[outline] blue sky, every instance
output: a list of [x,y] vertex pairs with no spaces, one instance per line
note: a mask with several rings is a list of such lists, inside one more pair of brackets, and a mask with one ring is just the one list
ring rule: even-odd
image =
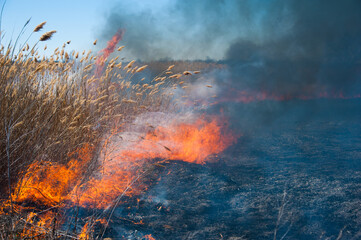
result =
[[[20,41],[24,42],[36,25],[44,21],[48,22],[39,34],[33,34],[29,42],[32,43],[37,41],[41,34],[51,30],[55,30],[58,32],[53,36],[52,40],[41,44],[43,45],[47,44],[49,49],[46,54],[70,39],[71,43],[67,49],[87,50],[92,48],[92,44],[97,35],[96,32],[102,26],[107,8],[112,1],[104,0],[100,1],[92,0],[65,0],[59,1],[47,0],[8,0],[5,6],[2,21],[2,29],[5,33],[5,38],[3,43],[7,43],[11,39],[15,39],[18,35],[22,27],[29,18],[32,18],[26,32]],[[3,0],[1,2],[3,4]]]

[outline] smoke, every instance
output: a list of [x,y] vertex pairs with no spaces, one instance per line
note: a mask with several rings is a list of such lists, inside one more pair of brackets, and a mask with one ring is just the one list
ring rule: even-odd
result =
[[207,1],[195,1],[185,0],[183,1],[159,1],[156,3],[148,4],[143,1],[120,1],[115,5],[107,16],[107,20],[102,32],[103,39],[108,39],[114,33],[114,29],[121,28],[126,28],[127,32],[124,41],[128,51],[128,56],[145,60],[168,59],[187,59],[191,60],[198,59],[213,59],[218,60],[223,59],[228,48],[232,41],[240,37],[256,41],[259,36],[265,34],[259,28],[257,20],[263,13],[255,11],[258,5],[262,6],[261,1],[219,1],[215,0]]
[[342,1],[332,0],[328,1],[316,0],[297,1],[273,0],[265,2],[260,0],[248,1],[240,1],[232,0],[226,1],[210,0],[190,1],[192,0],[172,1],[163,0],[156,3],[146,3],[142,1],[120,1],[113,6],[107,17],[107,21],[101,33],[101,39],[109,39],[114,33],[115,29],[124,28],[128,30],[124,37],[125,57],[131,59],[136,58],[144,61],[165,59],[182,60],[207,60],[222,61],[231,66],[232,83],[243,89],[249,88],[289,94],[300,92],[331,91],[335,89],[345,91],[360,91],[357,82],[360,77],[361,45],[361,2],[356,0]]
[[[209,71],[202,71],[202,75],[193,80],[188,89],[188,94],[193,102],[200,98],[195,104],[209,112],[222,110],[234,119],[233,123],[249,129],[247,124],[273,126],[286,119],[296,122],[321,112],[325,116],[345,115],[345,111],[352,111],[355,106],[333,105],[332,101],[323,102],[301,103],[296,101],[324,98],[360,98],[361,88],[361,2],[357,0],[340,1],[334,0],[325,1],[321,0],[272,0],[268,1],[256,0],[241,1],[235,0],[222,1],[216,0],[199,1],[181,0],[175,1],[163,0],[156,3],[146,3],[142,1],[129,1],[123,0],[113,5],[99,39],[109,39],[114,33],[115,29],[124,28],[128,31],[124,36],[125,51],[121,54],[129,60],[134,58],[145,61],[152,60],[203,60],[216,62],[225,66]],[[297,100],[292,103],[286,103],[280,100]],[[211,102],[219,103],[209,108]],[[248,102],[247,106],[238,103]],[[206,85],[213,85],[208,89]],[[265,100],[262,104],[256,103]]]
[[[325,56],[339,56],[354,48],[360,38],[361,3],[356,0],[352,0],[341,2],[334,0],[327,1],[317,0],[295,1],[273,0],[265,2],[260,0],[250,1],[231,1],[205,0],[196,1],[185,0],[181,1],[161,1],[152,4],[136,1],[122,1],[117,3],[107,17],[107,21],[102,34],[107,40],[114,33],[114,29],[127,28],[126,44],[130,51],[137,58],[145,59],[150,57],[152,60],[162,58],[185,59],[204,59],[208,58],[218,60],[228,58],[240,60],[244,60],[244,51],[261,53],[268,58],[281,59],[302,59],[323,60]],[[240,52],[233,52],[237,47]],[[243,47],[239,44],[246,43]]]
[[[275,10],[268,13],[264,19],[268,19],[271,25],[277,25],[282,29],[282,25],[277,23],[276,18],[281,23],[285,16],[292,25],[288,32],[276,40],[267,40],[262,43],[258,43],[240,38],[231,44],[226,54],[226,58],[233,67],[232,73],[235,79],[242,79],[240,87],[249,87],[268,90],[274,92],[293,94],[303,93],[310,94],[323,91],[331,92],[336,90],[351,94],[359,93],[360,87],[357,81],[360,77],[361,43],[361,1],[349,1],[343,2],[333,1],[273,1]],[[289,13],[289,16],[280,14],[281,9]],[[251,66],[245,67],[245,63],[259,63]],[[276,30],[274,34],[279,34]]]

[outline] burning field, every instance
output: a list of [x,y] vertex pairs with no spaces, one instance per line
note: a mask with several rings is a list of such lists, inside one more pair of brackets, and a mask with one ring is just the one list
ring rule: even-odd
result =
[[[124,63],[116,58],[108,59],[109,55],[115,51],[120,51],[124,48],[117,46],[124,34],[124,30],[119,30],[108,43],[106,48],[93,55],[89,53],[69,53],[65,51],[67,43],[60,49],[56,49],[51,57],[41,59],[36,50],[26,45],[15,56],[13,47],[2,51],[3,107],[3,117],[6,124],[3,134],[5,141],[2,146],[4,151],[2,173],[3,190],[1,211],[2,235],[17,238],[66,238],[89,239],[113,236],[113,218],[126,203],[135,204],[134,209],[139,208],[144,194],[161,179],[159,169],[167,169],[168,164],[179,161],[202,166],[209,162],[217,162],[217,156],[237,141],[237,135],[229,128],[227,118],[221,114],[209,114],[192,110],[180,94],[186,87],[187,77],[200,71],[173,72],[174,65],[168,66],[159,76],[150,78],[141,74],[148,65],[138,65],[133,61]],[[143,227],[143,219],[134,220],[125,217],[120,219]],[[50,31],[40,36],[40,41],[49,40],[56,31]],[[140,238],[154,239],[152,234],[147,231]],[[35,27],[34,32],[38,32],[45,24],[45,22]]]
[[[135,239],[143,240],[166,239],[338,239],[361,239],[361,217],[360,196],[361,116],[361,60],[360,29],[351,24],[361,21],[361,5],[355,0],[339,7],[333,0],[326,6],[316,1],[310,5],[291,0],[287,2],[273,0],[261,7],[265,11],[259,14],[259,1],[238,2],[198,1],[194,4],[186,0],[167,3],[157,7],[139,4],[142,10],[128,8],[129,12],[119,10],[128,7],[121,4],[111,10],[99,39],[89,44],[93,50],[79,52],[73,49],[71,40],[53,49],[51,42],[59,33],[45,30],[47,22],[35,26],[24,44],[19,41],[31,23],[27,21],[17,39],[0,48],[0,239]],[[186,40],[193,42],[191,47],[182,45]],[[28,41],[32,38],[39,39],[32,46]],[[205,14],[196,9],[209,9]],[[141,27],[133,24],[134,17]],[[331,21],[336,14],[340,19]],[[147,42],[140,45],[139,38]],[[229,32],[222,29],[227,24]],[[162,47],[154,46],[156,40]],[[319,14],[321,6],[325,13]]]

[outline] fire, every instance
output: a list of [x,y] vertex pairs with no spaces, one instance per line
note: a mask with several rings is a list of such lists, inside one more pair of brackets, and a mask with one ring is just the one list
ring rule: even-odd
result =
[[[250,90],[252,89],[239,90],[229,87],[225,87],[224,89],[220,89],[214,90],[206,89],[207,96],[197,96],[194,92],[190,92],[191,97],[183,103],[188,106],[194,106],[203,108],[212,105],[216,105],[222,103],[241,103],[246,104],[255,102],[270,101],[281,102],[285,101],[300,100],[304,101],[308,100],[329,99],[361,99],[361,93],[345,93],[341,90],[331,90],[324,87],[319,89],[318,91],[313,89],[305,92],[299,91],[295,93],[283,93],[273,92],[262,90]],[[207,85],[203,87],[209,88],[210,85]],[[220,95],[217,95],[217,90]],[[213,95],[210,97],[208,96]]]
[[[8,200],[2,201],[0,208],[0,214],[19,213],[25,227],[22,233],[24,237],[46,237],[49,233],[56,234],[68,234],[61,231],[55,233],[55,229],[61,228],[66,225],[74,231],[79,239],[88,239],[94,229],[94,223],[98,222],[107,228],[112,212],[105,222],[103,217],[108,214],[107,210],[121,202],[123,196],[132,197],[138,195],[147,188],[145,183],[135,184],[145,172],[153,168],[146,168],[150,165],[156,165],[155,161],[177,160],[197,164],[205,164],[212,156],[220,153],[236,141],[236,137],[229,131],[225,120],[214,116],[184,116],[180,113],[150,125],[143,122],[139,125],[139,129],[134,132],[127,132],[132,124],[122,124],[109,136],[105,136],[99,149],[89,144],[85,144],[70,154],[66,163],[47,158],[47,156],[39,156],[22,174],[18,182],[14,184],[12,193]],[[125,30],[119,30],[107,44],[107,48],[102,49],[96,61],[95,77],[100,78],[105,62],[123,36]],[[99,214],[93,214],[85,223],[83,217],[78,215],[80,209],[86,211],[90,209]],[[69,212],[74,212],[74,217],[68,217]],[[154,239],[150,233],[145,238]],[[141,221],[133,224],[145,224]],[[79,231],[79,223],[83,228]]]
[[[75,195],[77,199],[76,202],[77,205],[89,208],[102,208],[104,209],[111,206],[112,204],[116,203],[117,198],[123,194],[129,196],[139,193],[140,189],[132,189],[131,186],[132,181],[136,176],[136,170],[127,169],[127,167],[122,167],[114,166],[113,170],[108,168],[110,167],[105,167],[103,172],[97,176],[94,177],[83,187],[86,188],[76,193]],[[131,167],[129,163],[123,164]]]
[[[215,117],[199,117],[187,122],[181,121],[176,117],[157,126],[144,126],[132,139],[127,139],[124,132],[120,132],[119,135],[113,134],[104,141],[104,147],[97,158],[99,166],[98,170],[85,180],[84,174],[94,156],[95,150],[89,143],[70,155],[72,159],[66,164],[55,163],[48,161],[38,161],[31,164],[21,181],[18,182],[12,197],[14,203],[21,205],[25,203],[35,204],[49,209],[58,208],[67,208],[73,206],[78,206],[95,209],[106,209],[119,203],[122,196],[133,197],[148,188],[143,184],[139,184],[135,188],[134,184],[140,177],[150,159],[159,158],[165,160],[179,160],[197,164],[204,164],[211,155],[220,153],[236,141],[236,137],[229,132],[223,119]],[[47,211],[47,214],[42,214],[40,210],[38,214],[30,213],[28,222],[35,226],[47,229],[52,227],[55,212]],[[80,239],[87,239],[87,235],[93,231],[86,224],[80,234]],[[41,220],[34,221],[35,217]],[[29,206],[28,210],[33,211]]]
[[191,123],[173,123],[169,126],[164,127],[162,126],[158,127],[154,132],[148,133],[142,145],[143,146],[147,146],[149,150],[158,146],[163,146],[164,149],[160,149],[157,157],[162,158],[166,158],[172,160],[180,160],[193,163],[204,164],[209,155],[220,153],[233,143],[234,143],[235,138],[231,133],[224,131],[221,121],[217,119],[213,119],[209,122],[204,119],[200,118]]
[[51,232],[53,227],[54,228],[57,224],[56,219],[56,215],[53,211],[48,211],[38,215],[33,212],[29,213],[26,220],[27,227],[24,228],[21,235],[23,237],[31,237],[35,238],[40,236],[44,236],[47,232]]
[[143,237],[147,240],[155,240],[155,238],[150,234],[148,234]]
[[54,206],[66,201],[78,206],[97,208],[108,208],[122,193],[131,196],[146,188],[138,189],[133,189],[132,184],[139,175],[139,170],[146,164],[145,160],[157,158],[172,160],[179,160],[199,164],[205,164],[208,156],[219,153],[235,142],[236,137],[226,130],[226,126],[222,120],[215,118],[208,120],[204,117],[196,119],[189,123],[185,123],[173,120],[166,125],[148,129],[135,141],[124,141],[117,139],[110,143],[106,144],[98,160],[100,165],[99,169],[85,184],[81,184],[82,176],[85,168],[92,158],[94,150],[90,145],[86,145],[73,154],[78,156],[65,164],[58,164],[45,161],[39,161],[31,164],[21,181],[18,182],[13,195],[13,201],[18,203],[29,201],[48,206]]
[[106,60],[109,56],[112,52],[113,53],[118,43],[122,40],[125,30],[121,29],[119,29],[115,35],[107,42],[107,46],[99,52],[102,55],[98,56],[98,57],[96,61],[96,69],[95,76],[98,77],[100,76],[103,70],[104,64]]
[[90,161],[92,157],[93,147],[88,144],[70,155],[77,156],[72,158],[66,165],[49,162],[51,161],[37,161],[30,165],[21,181],[19,181],[15,189],[16,189],[13,195],[13,201],[18,202],[33,201],[48,206],[53,206],[69,199],[69,194],[81,179],[80,178],[84,170],[84,165]]
[[81,232],[78,237],[81,240],[88,240],[89,238],[89,231],[90,233],[91,229],[89,229],[89,222],[87,222],[83,227]]
[[246,103],[264,101],[270,100],[273,101],[278,101],[301,100],[324,99],[354,99],[361,98],[361,94],[355,94],[347,95],[340,91],[331,91],[333,92],[326,91],[322,91],[314,93],[306,94],[308,93],[302,94],[282,94],[270,93],[266,91],[245,91],[247,90],[237,91],[230,89],[226,92],[231,93],[227,95],[229,96],[224,96],[220,98],[216,98],[216,103],[225,102],[229,102]]
[[205,118],[199,118],[190,123],[182,123],[174,120],[165,126],[159,126],[139,136],[138,140],[131,142],[125,142],[121,139],[116,140],[111,144],[107,146],[108,154],[103,153],[101,157],[103,161],[102,167],[96,175],[88,181],[78,200],[78,204],[85,207],[90,207],[105,208],[114,203],[115,199],[123,194],[130,196],[139,193],[140,189],[133,189],[132,184],[136,178],[140,176],[139,169],[147,162],[144,160],[158,158],[172,160],[179,160],[199,164],[203,164],[207,161],[207,157],[213,154],[218,154],[235,142],[236,138],[227,130],[223,122],[219,119],[206,120]]

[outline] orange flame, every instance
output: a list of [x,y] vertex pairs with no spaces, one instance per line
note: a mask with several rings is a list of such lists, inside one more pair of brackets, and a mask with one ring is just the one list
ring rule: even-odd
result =
[[108,149],[111,153],[101,156],[104,160],[100,173],[89,181],[78,200],[78,204],[85,207],[107,208],[117,197],[123,193],[130,195],[136,194],[139,190],[131,188],[132,183],[139,175],[136,170],[144,164],[146,159],[151,159],[158,158],[172,160],[180,160],[193,163],[202,164],[206,162],[208,156],[219,153],[235,142],[236,138],[228,131],[226,131],[224,123],[220,119],[215,119],[208,121],[203,118],[200,118],[191,123],[180,123],[175,121],[166,126],[160,126],[142,136],[136,141],[124,148],[116,140]]
[[[112,206],[120,200],[121,196],[126,195],[130,197],[138,194],[148,188],[144,184],[136,187],[132,185],[140,176],[148,159],[160,158],[167,160],[179,160],[199,164],[204,164],[210,155],[220,153],[236,141],[236,137],[226,130],[226,126],[220,118],[207,119],[202,117],[185,124],[177,119],[157,127],[146,127],[137,135],[137,139],[133,141],[124,141],[121,136],[114,135],[105,141],[104,148],[98,157],[99,169],[84,183],[83,176],[94,155],[94,148],[88,144],[71,154],[72,159],[66,164],[53,163],[49,161],[41,161],[35,162],[29,167],[21,181],[17,183],[13,197],[14,203],[20,204],[26,202],[36,203],[49,208],[67,206],[66,204],[102,209]],[[38,215],[40,219],[39,224],[48,227],[52,224],[53,215],[50,211],[48,215]],[[79,237],[85,240],[89,233],[89,226],[85,225]]]
[[56,227],[56,215],[53,211],[48,211],[38,215],[33,212],[29,213],[25,221],[27,226],[25,227],[24,228],[21,234],[22,239],[23,238],[27,238],[38,239],[45,238],[46,234],[52,231],[51,227],[52,228]]
[[119,139],[107,144],[105,149],[100,156],[101,167],[97,173],[93,175],[87,183],[80,186],[81,178],[84,171],[84,167],[92,158],[93,149],[90,145],[86,145],[74,154],[78,156],[65,165],[48,162],[35,162],[29,167],[22,180],[17,185],[13,198],[15,202],[33,201],[48,206],[53,206],[66,201],[85,207],[105,208],[112,204],[119,195],[124,194],[129,196],[139,193],[140,189],[132,189],[132,182],[140,175],[136,172],[145,164],[145,160],[157,158],[172,160],[180,160],[193,163],[204,164],[210,155],[219,153],[235,142],[236,138],[226,129],[224,123],[219,119],[206,120],[205,118],[199,118],[190,123],[181,123],[177,121],[171,121],[167,126],[159,126],[151,131],[146,132],[135,141],[125,144]]
[[53,206],[69,199],[69,194],[77,184],[84,170],[84,164],[88,163],[91,160],[93,148],[87,144],[82,148],[70,155],[78,155],[78,157],[74,158],[65,165],[43,161],[34,162],[28,169],[21,181],[19,181],[15,189],[16,189],[13,195],[13,200],[16,202],[23,202],[29,200],[48,206]]
[[91,230],[89,228],[89,222],[86,222],[82,229],[80,234],[78,236],[79,239],[82,240],[86,240],[90,239],[89,234],[89,233]]
[[150,234],[148,234],[143,237],[147,240],[157,240]]
[[96,67],[95,76],[98,77],[100,76],[102,72],[104,67],[104,63],[111,53],[113,53],[115,49],[117,44],[122,40],[125,30],[123,29],[119,29],[115,35],[107,42],[107,46],[98,53],[102,54],[97,58],[95,65],[96,63]]
[[272,101],[279,101],[300,100],[304,100],[327,99],[356,99],[361,98],[361,94],[351,94],[347,95],[340,91],[320,91],[315,93],[295,94],[282,94],[270,93],[266,91],[259,91],[261,92],[253,91],[245,91],[247,90],[237,91],[230,89],[226,92],[231,93],[227,96],[223,96],[214,100],[216,100],[215,104],[223,102],[230,102],[245,103],[265,101],[269,100]]
[[[233,143],[235,142],[235,137],[230,132],[224,131],[220,120],[214,119],[209,122],[204,119],[200,118],[192,123],[173,123],[169,126],[164,127],[162,126],[158,127],[154,132],[148,133],[141,145],[143,149],[146,149],[157,157],[162,158],[166,158],[172,160],[180,160],[193,163],[204,164],[209,155],[220,153]],[[155,149],[160,146],[164,146],[156,153],[151,149]],[[134,154],[140,154],[140,151],[139,151]]]
[[319,91],[313,90],[303,92],[291,93],[281,93],[258,90],[237,90],[233,88],[228,87],[220,90],[220,96],[214,95],[211,97],[201,97],[193,96],[188,99],[184,102],[185,105],[190,106],[202,107],[202,108],[223,103],[241,103],[246,104],[255,102],[270,101],[281,102],[285,101],[300,100],[308,100],[331,99],[341,99],[345,100],[350,99],[361,99],[361,93],[350,93],[346,94],[341,90],[330,90],[321,87]]

